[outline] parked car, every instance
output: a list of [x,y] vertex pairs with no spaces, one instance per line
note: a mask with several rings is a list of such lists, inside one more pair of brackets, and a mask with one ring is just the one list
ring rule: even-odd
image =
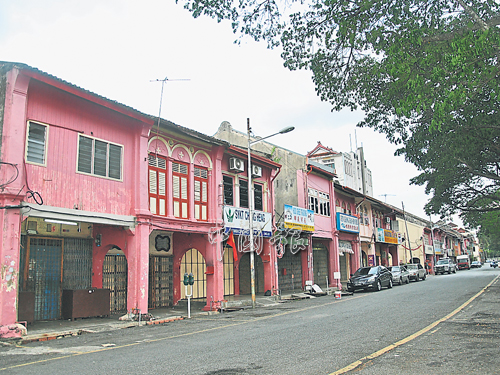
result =
[[439,259],[435,266],[435,274],[440,274],[449,273],[447,274],[455,273],[457,272],[457,268],[455,263],[454,263],[452,259],[449,258]]
[[401,265],[402,266],[395,266],[387,267],[390,272],[391,272],[393,280],[393,284],[396,283],[401,286],[403,283],[408,284],[409,282],[409,272],[405,267]]
[[415,263],[411,264],[406,264],[404,265],[407,270],[408,270],[409,274],[409,279],[414,281],[425,280],[426,278],[426,271],[420,263]]
[[379,291],[384,287],[392,288],[393,284],[392,274],[386,267],[382,266],[374,266],[372,267],[362,267],[357,270],[351,277],[347,283],[347,291],[353,293],[357,290],[361,289],[365,290],[370,289],[377,291]]
[[498,264],[496,261],[491,261],[490,263],[490,267],[497,268]]
[[473,268],[480,268],[482,267],[482,263],[479,261],[474,261],[472,262],[470,267]]

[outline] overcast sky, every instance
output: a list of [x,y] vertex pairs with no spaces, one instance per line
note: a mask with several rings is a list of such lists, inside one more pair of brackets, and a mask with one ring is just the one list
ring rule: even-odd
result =
[[291,72],[284,68],[279,50],[268,50],[263,43],[259,44],[249,39],[239,45],[233,44],[236,38],[228,23],[220,23],[205,17],[196,19],[172,0],[102,0],[98,1],[58,0],[0,0],[0,60],[24,63],[103,96],[152,115],[159,115],[161,84],[157,79],[169,78],[164,88],[162,117],[181,125],[210,135],[214,134],[222,121],[229,121],[235,129],[245,132],[247,117],[256,136],[265,136],[291,125],[297,128],[293,132],[270,139],[273,143],[302,154],[312,150],[318,142],[335,150],[347,152],[363,144],[368,167],[372,170],[375,198],[401,208],[403,201],[407,212],[426,218],[423,208],[429,197],[425,195],[423,187],[409,186],[409,179],[418,173],[414,166],[393,155],[395,147],[386,141],[384,136],[369,129],[356,128],[355,124],[362,118],[362,114],[348,111],[331,112],[329,103],[322,103],[315,93],[310,71]]

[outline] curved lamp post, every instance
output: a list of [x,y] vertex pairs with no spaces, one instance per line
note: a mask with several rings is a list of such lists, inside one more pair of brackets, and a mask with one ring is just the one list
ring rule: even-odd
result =
[[252,308],[255,308],[255,304],[256,300],[255,295],[255,277],[254,254],[255,251],[254,246],[253,220],[254,202],[254,195],[252,179],[251,146],[263,140],[279,134],[284,134],[293,131],[295,128],[292,126],[286,127],[278,132],[262,138],[260,138],[257,140],[251,141],[251,132],[250,121],[248,117],[247,120],[248,150],[248,185],[249,207],[249,232],[250,254],[251,287],[252,299]]

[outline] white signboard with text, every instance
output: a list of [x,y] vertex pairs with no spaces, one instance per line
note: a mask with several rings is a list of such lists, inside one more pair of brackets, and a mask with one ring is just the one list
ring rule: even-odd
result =
[[[249,209],[229,206],[224,206],[224,232],[228,233],[232,230],[234,235],[249,235]],[[254,210],[253,212],[253,231],[254,235],[264,237],[272,237],[272,217],[271,213]]]
[[284,207],[284,228],[298,229],[310,232],[314,232],[314,211],[307,209],[285,204]]

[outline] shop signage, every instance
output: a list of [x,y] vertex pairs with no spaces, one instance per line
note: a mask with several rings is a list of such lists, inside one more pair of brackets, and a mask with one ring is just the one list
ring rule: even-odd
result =
[[284,204],[284,227],[287,228],[304,230],[302,231],[314,232],[314,211],[307,209],[289,205]]
[[425,245],[425,254],[432,254],[434,253],[433,248],[433,246],[431,245]]
[[354,254],[354,252],[352,249],[352,245],[350,241],[339,240],[339,255],[344,255],[344,253],[347,253]]
[[432,241],[434,242],[434,249],[436,254],[442,254],[441,245],[441,241],[437,240]]
[[387,243],[394,244],[401,244],[401,235],[395,231],[385,229],[381,228],[376,228],[377,230],[377,242]]
[[[224,232],[228,234],[231,230],[234,235],[249,235],[249,210],[245,208],[240,208],[229,206],[224,206]],[[254,235],[262,237],[272,237],[272,217],[271,213],[254,210],[253,212],[253,229]]]
[[368,255],[368,266],[375,266],[375,255]]
[[353,216],[337,212],[336,218],[337,230],[354,233],[359,233],[359,219],[355,216]]

